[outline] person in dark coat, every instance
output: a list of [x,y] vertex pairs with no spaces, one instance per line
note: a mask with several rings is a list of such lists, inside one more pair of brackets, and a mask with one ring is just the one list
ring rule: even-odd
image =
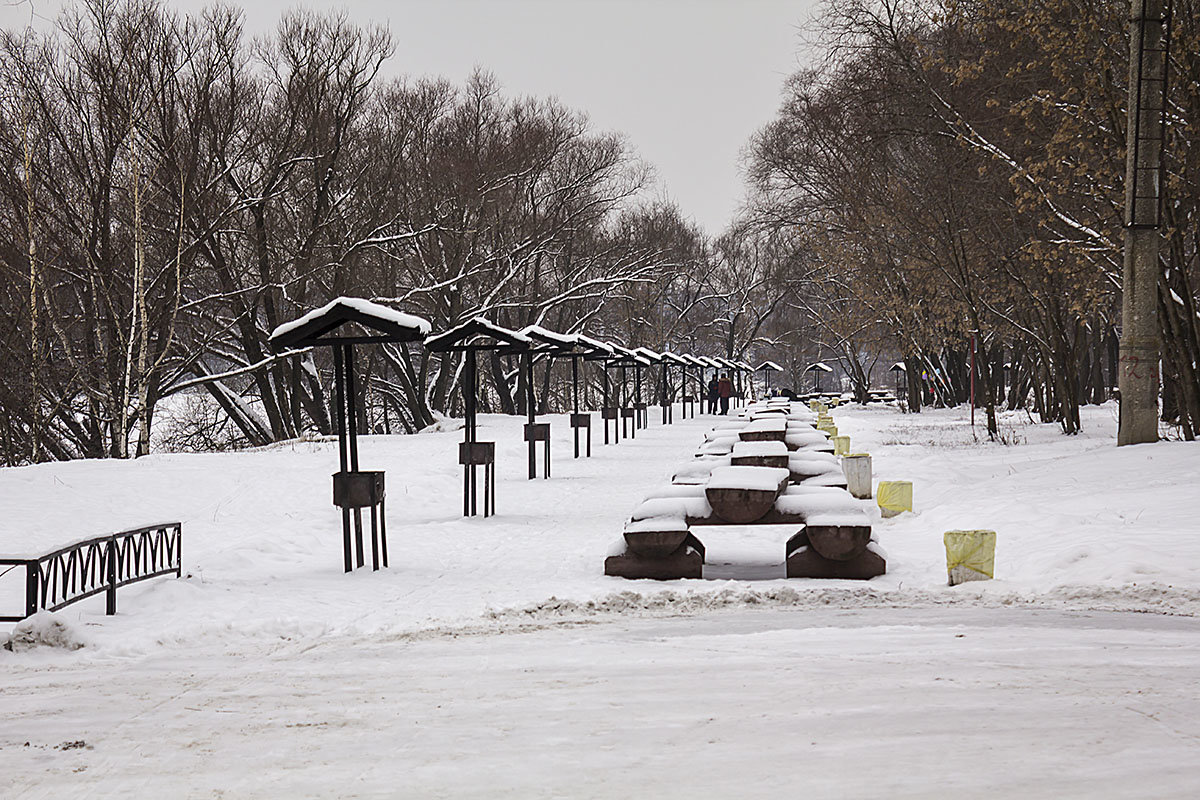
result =
[[730,404],[730,399],[733,393],[733,386],[731,381],[728,376],[722,375],[718,383],[717,389],[720,398],[721,414],[727,416]]
[[715,373],[707,385],[707,390],[708,414],[716,414],[719,395],[719,382]]

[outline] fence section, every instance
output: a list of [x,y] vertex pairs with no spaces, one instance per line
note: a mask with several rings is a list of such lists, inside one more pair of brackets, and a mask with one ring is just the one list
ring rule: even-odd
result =
[[21,615],[0,615],[0,622],[19,621],[43,609],[54,611],[103,592],[106,596],[106,614],[116,614],[118,588],[136,582],[166,575],[181,576],[182,523],[174,522],[131,530],[78,542],[38,558],[28,559],[0,558],[0,577],[12,571],[25,568],[25,609]]

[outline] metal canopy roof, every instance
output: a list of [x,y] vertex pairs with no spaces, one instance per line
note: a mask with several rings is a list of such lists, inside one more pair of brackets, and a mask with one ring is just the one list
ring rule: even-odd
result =
[[523,334],[500,326],[482,317],[475,317],[443,333],[425,339],[425,348],[435,352],[482,350],[495,350],[501,352],[521,352],[529,349],[533,343],[531,339]]
[[[341,297],[297,319],[279,326],[273,331],[268,341],[269,347],[275,352],[302,347],[368,343],[419,341],[429,334],[431,327],[428,321],[361,298]],[[331,334],[348,324],[364,329],[367,333],[341,336]]]

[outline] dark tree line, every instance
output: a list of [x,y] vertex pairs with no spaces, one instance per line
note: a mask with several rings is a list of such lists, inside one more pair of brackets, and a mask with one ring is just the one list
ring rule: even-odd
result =
[[[343,15],[290,12],[266,38],[250,39],[239,12],[218,4],[195,16],[178,15],[159,0],[85,0],[67,9],[50,34],[8,30],[0,40],[0,290],[5,312],[0,322],[0,458],[6,464],[79,457],[125,457],[149,452],[158,411],[182,406],[228,435],[197,429],[190,445],[259,444],[330,430],[327,353],[272,355],[265,344],[274,327],[342,295],[366,297],[428,318],[439,331],[481,314],[512,328],[535,323],[566,332],[581,330],[637,345],[740,357],[763,344],[776,286],[748,248],[758,233],[712,243],[672,205],[645,200],[649,172],[621,136],[593,130],[585,116],[552,100],[506,96],[492,76],[481,72],[462,84],[380,77],[395,47],[386,28],[354,25]],[[413,431],[457,410],[460,360],[411,346],[367,348],[361,368],[365,430]],[[515,412],[523,401],[514,362],[496,356],[485,366],[485,410]],[[562,400],[547,374],[538,401],[549,408]]]
[[[962,402],[967,394],[971,337],[976,341],[977,391],[994,436],[997,407],[1026,407],[1072,434],[1079,429],[1079,405],[1107,400],[1116,380],[1122,258],[1129,3],[1121,0],[829,0],[816,25],[826,56],[821,65],[792,75],[778,116],[754,141],[748,164],[753,188],[752,225],[789,232],[807,268],[800,273],[811,288],[801,301],[833,351],[849,344],[847,366],[873,350],[865,342],[890,341],[907,365],[909,405]],[[1175,0],[1168,117],[1166,210],[1159,285],[1163,368],[1163,416],[1191,440],[1200,428],[1200,328],[1197,322],[1200,268],[1200,7],[1193,0]]]

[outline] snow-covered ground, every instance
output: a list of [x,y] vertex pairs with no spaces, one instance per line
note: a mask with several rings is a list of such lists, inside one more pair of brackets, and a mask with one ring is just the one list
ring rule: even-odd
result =
[[[959,787],[971,796],[1195,796],[1200,793],[1200,623],[1200,449],[1186,442],[1115,448],[1115,408],[1086,408],[1083,434],[1070,438],[1013,414],[1002,422],[1011,445],[975,443],[961,408],[906,416],[882,407],[835,409],[838,430],[874,457],[875,478],[914,481],[914,512],[886,521],[865,501],[889,560],[888,574],[865,584],[783,579],[785,530],[702,528],[709,561],[703,581],[631,582],[602,576],[602,562],[633,506],[694,453],[714,418],[658,423],[617,446],[594,445],[594,458],[572,460],[566,418],[553,416],[554,478],[528,482],[519,419],[486,416],[480,438],[498,442],[498,517],[463,519],[456,432],[362,439],[362,466],[387,470],[390,570],[341,574],[340,517],[329,501],[336,443],[305,442],[234,454],[158,455],[132,462],[92,461],[0,470],[0,554],[37,553],[86,536],[167,520],[183,521],[186,576],[121,589],[117,617],[104,617],[99,599],[58,614],[88,646],[78,650],[0,651],[0,797],[53,795],[87,786],[101,796],[598,796],[772,796],[794,788],[819,796],[926,796],[936,788]],[[941,533],[954,527],[997,530],[996,580],[948,588]],[[0,602],[19,607],[20,585],[0,578]]]

